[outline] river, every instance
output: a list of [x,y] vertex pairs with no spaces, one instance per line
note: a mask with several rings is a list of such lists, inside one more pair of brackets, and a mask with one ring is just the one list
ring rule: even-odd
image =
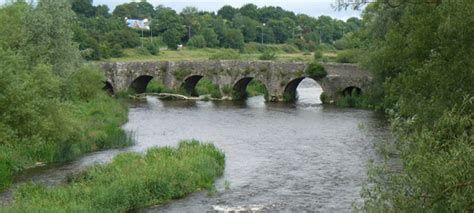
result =
[[150,96],[145,101],[130,105],[129,121],[122,127],[126,130],[133,132],[136,142],[134,146],[119,150],[109,150],[90,154],[76,161],[64,165],[30,171],[16,178],[16,183],[33,180],[49,184],[56,184],[71,175],[92,164],[106,162],[121,151],[144,151],[151,146],[175,146],[180,140],[193,139],[213,143],[226,153],[226,165],[224,174],[216,183],[217,192],[211,195],[206,192],[195,193],[187,197],[156,208],[150,208],[145,211],[152,212],[198,212],[239,210],[287,211],[350,212],[352,204],[360,201],[360,193],[367,171],[367,163],[369,159],[377,158],[374,148],[374,144],[388,139],[390,134],[386,123],[381,116],[371,111],[354,109],[344,109],[331,106],[322,106],[319,100],[321,89],[315,82],[304,80],[298,88],[299,100],[294,104],[272,103],[265,103],[262,96],[252,97],[244,102],[208,102],[162,101]]

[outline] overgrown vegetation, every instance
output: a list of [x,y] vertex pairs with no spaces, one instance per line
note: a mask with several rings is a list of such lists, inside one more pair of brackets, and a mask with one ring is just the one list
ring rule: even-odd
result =
[[256,80],[251,80],[247,86],[246,91],[246,97],[250,97],[262,95],[266,95],[267,91],[267,90],[264,84],[260,81]]
[[266,52],[262,53],[259,57],[259,60],[275,60],[277,58],[275,53],[273,52]]
[[305,71],[305,74],[311,78],[316,79],[320,79],[324,78],[327,74],[327,73],[324,67],[319,63],[315,61],[313,61],[309,63]]
[[[386,165],[376,165],[369,173],[369,182],[362,195],[366,199],[360,210],[372,212],[386,211],[405,212],[470,212],[474,210],[474,148],[473,143],[474,124],[474,86],[474,18],[474,4],[469,0],[447,1],[421,1],[401,2],[397,7],[380,0],[375,3],[368,4],[363,14],[363,22],[364,28],[347,38],[344,45],[359,47],[363,50],[361,61],[374,73],[376,82],[370,99],[377,100],[378,107],[384,109],[390,117],[393,129],[398,141],[395,145],[395,150],[389,150],[391,155],[401,156],[401,171]],[[337,2],[344,5],[342,1]]]
[[[0,190],[7,188],[10,184],[16,172],[34,166],[39,162],[47,163],[71,160],[87,152],[107,148],[129,145],[131,141],[119,126],[126,120],[127,112],[126,107],[108,96],[102,89],[105,78],[97,68],[82,64],[77,44],[73,42],[73,31],[68,22],[72,20],[74,14],[69,8],[67,1],[44,0],[37,2],[36,8],[21,1],[0,8],[0,20],[3,24],[0,28],[0,103]],[[15,32],[23,36],[12,36],[10,32]]]
[[222,96],[219,89],[219,86],[215,84],[210,80],[206,79],[202,79],[197,83],[196,87],[196,91],[198,95],[209,95],[213,98],[221,98]]
[[213,190],[215,179],[223,174],[225,159],[225,155],[211,144],[204,144],[194,141],[181,141],[177,148],[166,147],[162,148],[151,148],[145,154],[131,153],[118,154],[110,163],[95,166],[88,169],[78,176],[70,180],[68,184],[49,187],[39,184],[24,184],[15,192],[15,202],[5,211],[18,212],[42,211],[49,212],[118,212],[131,211],[148,206],[162,204],[174,199],[179,199],[192,192],[203,190]]

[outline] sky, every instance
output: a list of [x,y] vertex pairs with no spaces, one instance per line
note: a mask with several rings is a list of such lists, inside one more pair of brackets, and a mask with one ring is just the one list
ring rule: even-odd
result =
[[[345,20],[351,17],[359,17],[360,11],[349,10],[336,11],[330,5],[336,1],[334,0],[192,0],[146,0],[154,6],[161,4],[170,7],[179,12],[186,6],[192,6],[196,7],[200,10],[218,12],[216,11],[225,5],[230,5],[236,7],[240,7],[247,3],[252,3],[260,7],[265,6],[279,6],[286,10],[292,11],[296,13],[301,13],[316,17],[322,15],[326,15],[343,20]],[[94,0],[94,5],[103,4],[107,4],[112,12],[116,5],[131,2],[134,0]],[[4,3],[9,0],[0,0],[0,4]]]

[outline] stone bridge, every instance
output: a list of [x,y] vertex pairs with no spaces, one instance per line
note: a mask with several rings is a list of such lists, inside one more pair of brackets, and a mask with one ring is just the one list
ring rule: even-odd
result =
[[[188,92],[192,92],[200,79],[204,77],[212,81],[219,89],[223,96],[230,95],[228,91],[232,88],[232,92],[244,93],[249,82],[254,79],[262,82],[265,86],[267,91],[266,98],[267,101],[281,101],[291,99],[295,97],[297,87],[302,80],[309,77],[305,72],[307,64],[303,62],[261,61],[219,60],[209,60],[205,61],[166,61],[144,62],[108,62],[100,63],[100,67],[105,71],[107,79],[106,86],[110,91],[123,91],[131,89],[138,93],[144,93],[148,83],[151,79],[156,78],[166,87],[172,89],[184,89]],[[356,65],[351,64],[321,63],[327,72],[327,76],[320,79],[314,79],[322,87],[324,94],[328,97],[327,101],[335,100],[338,96],[343,95],[351,94],[354,90],[359,93],[367,90],[371,86],[372,78],[368,72],[361,69]]]

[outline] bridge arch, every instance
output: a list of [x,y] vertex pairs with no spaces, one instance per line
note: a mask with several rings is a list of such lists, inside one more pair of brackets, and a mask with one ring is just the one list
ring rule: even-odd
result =
[[114,89],[111,82],[107,80],[102,82],[104,83],[104,87],[102,89],[108,93],[110,95],[114,94]]
[[360,87],[354,86],[350,86],[343,89],[345,90],[342,91],[342,95],[345,96],[350,96],[357,95],[357,96],[362,94],[362,89]]
[[264,89],[264,97],[266,101],[268,98],[268,91],[267,87],[264,82],[253,77],[244,77],[239,79],[233,84],[232,91],[232,95],[234,100],[242,100],[246,99],[248,95],[247,90],[248,85],[253,81],[257,81],[261,83],[263,85]]
[[147,75],[142,75],[133,80],[130,86],[130,88],[133,92],[138,93],[142,93],[146,92],[146,89],[148,84],[153,78],[153,76]]
[[200,80],[205,76],[201,75],[192,75],[187,77],[186,77],[182,84],[181,83],[181,88],[188,94],[192,96],[197,96],[199,95],[196,90],[195,88],[199,81]]
[[289,81],[285,87],[284,91],[283,92],[283,100],[289,102],[296,101],[298,98],[298,90],[297,92],[298,87],[302,81],[306,79],[310,79],[315,82],[318,86],[322,88],[321,82],[313,78],[304,76],[303,77],[299,77]]

